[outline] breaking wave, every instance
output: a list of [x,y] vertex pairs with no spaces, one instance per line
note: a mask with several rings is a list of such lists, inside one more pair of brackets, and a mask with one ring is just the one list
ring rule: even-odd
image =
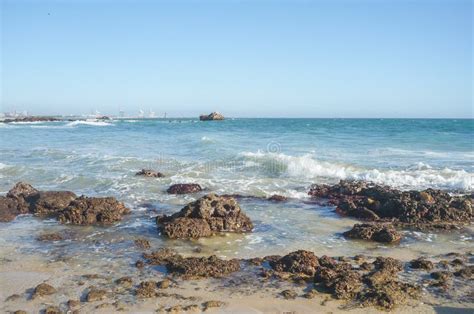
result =
[[114,124],[101,121],[89,121],[85,120],[87,121],[73,121],[65,125],[70,127],[80,125],[99,126],[111,126]]
[[402,189],[423,189],[431,187],[450,190],[463,191],[473,191],[474,187],[473,182],[474,174],[463,170],[454,170],[449,168],[437,169],[421,162],[413,167],[405,169],[387,169],[365,168],[360,166],[335,162],[317,160],[312,155],[292,156],[281,153],[246,152],[241,154],[247,162],[252,161],[265,169],[269,169],[281,175],[310,179],[326,179],[322,181],[336,181],[342,179],[362,180],[369,181],[381,184],[385,184]]

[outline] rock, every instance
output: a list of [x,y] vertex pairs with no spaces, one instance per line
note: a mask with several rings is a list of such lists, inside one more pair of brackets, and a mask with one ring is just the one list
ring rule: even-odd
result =
[[22,213],[19,209],[19,204],[17,200],[16,199],[2,196],[0,196],[0,222],[9,222],[13,220],[19,215]]
[[170,284],[171,286],[171,281],[169,279],[165,279],[162,281],[157,283],[157,287],[160,289],[165,289],[169,288]]
[[270,266],[275,270],[281,272],[288,272],[298,274],[302,274],[312,276],[315,274],[316,269],[319,265],[318,259],[313,253],[309,251],[300,250],[288,254],[275,261],[270,261]]
[[168,272],[187,279],[213,277],[217,278],[225,276],[233,272],[240,270],[240,264],[238,260],[224,260],[220,259],[214,255],[207,257],[190,257],[184,258],[180,256],[172,258],[167,261],[166,266]]
[[181,258],[177,253],[177,252],[171,249],[167,248],[161,248],[151,253],[146,253],[143,255],[145,259],[147,259],[148,263],[152,265],[163,265],[169,262],[170,260],[175,259]]
[[211,308],[222,307],[226,305],[227,304],[225,302],[217,301],[212,300],[214,301],[209,301],[205,302],[202,304],[204,311],[206,311]]
[[169,307],[166,311],[169,313],[175,314],[179,314],[183,312],[183,307],[180,305],[175,305],[177,306]]
[[467,279],[472,279],[473,277],[474,270],[474,266],[470,265],[470,266],[465,267],[453,273],[457,277],[461,277]]
[[141,238],[134,240],[135,245],[140,248],[146,250],[151,248],[150,242],[147,239]]
[[46,233],[39,235],[36,239],[39,241],[59,241],[64,239],[64,238],[61,234],[57,233]]
[[59,214],[58,220],[62,223],[66,223],[80,225],[85,225],[98,224],[103,225],[112,224],[121,220],[123,215],[127,214],[131,211],[123,204],[112,197],[105,197],[101,198],[97,197],[89,197],[81,196],[70,203],[68,207]]
[[115,282],[116,284],[121,286],[125,288],[131,288],[133,285],[133,281],[131,277],[127,276],[119,278]]
[[91,288],[86,297],[87,302],[93,302],[102,300],[106,298],[107,292],[104,290],[95,288]]
[[31,212],[38,216],[42,217],[46,217],[57,216],[59,212],[64,210],[77,196],[73,192],[67,191],[41,191],[27,197],[26,200],[30,205]]
[[434,268],[434,264],[432,262],[421,257],[420,258],[410,261],[410,267],[414,269],[419,269],[430,270]]
[[145,266],[143,261],[139,260],[135,263],[135,266],[140,269],[144,267]]
[[363,182],[341,180],[339,184],[331,186],[325,185],[314,185],[310,188],[309,196],[328,198],[332,204],[336,204],[338,213],[358,218],[372,220],[379,220],[383,219],[396,221],[398,226],[406,226],[418,228],[429,228],[433,226],[437,228],[450,228],[454,225],[461,225],[470,223],[473,219],[472,200],[472,195],[454,196],[440,190],[429,189],[422,191],[402,191],[379,185]]
[[303,295],[304,298],[311,299],[315,298],[318,294],[316,290],[313,289],[309,291]]
[[370,288],[361,292],[357,296],[357,300],[361,306],[375,306],[387,310],[391,310],[398,304],[405,303],[408,298],[418,298],[420,294],[421,290],[419,287],[409,284],[396,281],[391,281],[382,285]]
[[201,312],[201,309],[199,305],[195,304],[193,304],[183,307],[183,310],[186,312]]
[[50,285],[45,283],[42,283],[35,287],[32,298],[34,299],[35,298],[48,295],[51,295],[57,292],[55,288],[54,287]]
[[61,314],[61,312],[58,306],[49,306],[45,309],[44,313],[47,314]]
[[289,299],[296,299],[297,295],[297,293],[293,290],[285,290],[280,293],[284,298],[288,300]]
[[437,272],[433,272],[430,274],[431,278],[441,281],[445,282],[446,281],[452,277],[453,275],[451,272],[447,271],[435,271]]
[[378,223],[376,224],[355,224],[353,228],[349,231],[342,233],[345,237],[353,239],[360,239],[374,241],[376,242],[389,243],[399,242],[401,238],[401,234],[396,231],[392,224],[382,224]]
[[142,281],[136,291],[136,296],[139,298],[148,298],[155,297],[157,294],[157,286],[156,282],[152,281]]
[[167,190],[167,193],[172,194],[185,194],[196,193],[202,191],[202,187],[198,184],[192,183],[187,183],[185,184],[174,184],[170,186]]
[[79,307],[81,303],[80,302],[79,300],[75,300],[72,299],[68,300],[67,304],[70,310],[74,309]]
[[160,172],[155,171],[148,169],[143,169],[136,173],[136,176],[152,177],[159,178],[166,177]]
[[23,199],[27,198],[29,196],[38,192],[39,191],[29,184],[24,182],[17,182],[13,187],[13,188],[8,191],[7,196],[8,197],[10,198]]
[[287,200],[287,197],[279,195],[274,194],[273,196],[272,194],[272,196],[268,198],[268,200],[278,202],[282,202]]
[[170,216],[165,216],[157,218],[157,223],[162,233],[168,237],[173,238],[190,238],[207,237],[216,232],[249,232],[253,229],[253,225],[249,218],[242,212],[238,203],[233,198],[221,197],[214,194],[209,194],[199,199],[190,203],[181,209],[181,211]]
[[5,299],[5,302],[8,302],[15,301],[21,298],[22,297],[18,294],[14,294],[12,295],[11,295]]
[[206,121],[219,120],[223,120],[225,119],[223,115],[217,112],[214,112],[208,115],[200,115],[200,117],[199,117],[201,121]]
[[12,313],[14,314],[28,314],[26,311],[22,310],[17,310]]
[[165,222],[161,228],[161,232],[168,237],[173,239],[182,238],[191,238],[208,237],[214,235],[207,221],[203,219],[198,219],[182,217],[179,217],[169,222],[166,223]]
[[6,123],[19,122],[46,122],[61,121],[61,119],[56,118],[52,117],[42,116],[29,116],[27,117],[20,117],[8,119],[3,119],[5,120],[1,121],[0,122]]

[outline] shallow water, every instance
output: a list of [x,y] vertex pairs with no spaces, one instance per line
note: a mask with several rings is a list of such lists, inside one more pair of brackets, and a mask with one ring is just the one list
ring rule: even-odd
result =
[[[249,257],[303,248],[330,255],[352,255],[360,253],[399,255],[437,254],[472,248],[472,228],[459,232],[433,234],[410,232],[399,246],[386,246],[346,240],[340,235],[356,221],[340,217],[330,208],[309,201],[306,192],[311,183],[336,182],[340,179],[366,179],[404,189],[440,188],[458,192],[473,192],[474,151],[473,146],[474,120],[318,119],[231,119],[220,122],[200,122],[194,119],[174,120],[148,120],[94,121],[0,124],[0,192],[6,192],[16,181],[25,180],[40,189],[65,189],[92,196],[114,196],[123,201],[132,209],[133,214],[112,228],[59,227],[55,221],[40,221],[28,216],[20,217],[14,222],[2,226],[0,233],[2,241],[15,241],[21,235],[21,249],[74,255],[89,254],[85,247],[93,247],[95,251],[111,258],[118,252],[125,254],[133,237],[145,236],[151,239],[156,247],[168,245],[178,248],[182,253],[191,254],[197,247],[205,254],[213,253],[227,257]],[[158,213],[173,213],[200,195],[170,196],[164,191],[171,183],[197,182],[210,191],[221,193],[266,196],[276,193],[291,197],[288,203],[275,203],[253,198],[240,200],[243,208],[255,222],[255,232],[247,235],[231,235],[195,241],[164,241],[157,233],[153,218]],[[74,246],[50,244],[35,244],[34,237],[43,231],[58,228],[73,229],[79,239]],[[134,175],[140,168],[151,168],[165,173],[168,177],[160,179],[141,178]]]
[[[406,260],[424,255],[432,257],[451,252],[466,252],[472,250],[474,229],[437,233],[404,231],[405,238],[397,246],[346,240],[340,235],[354,224],[357,220],[337,215],[332,207],[313,201],[306,196],[311,183],[334,183],[341,179],[359,179],[370,180],[403,189],[441,188],[457,193],[472,192],[474,171],[473,120],[248,119],[232,119],[220,122],[200,122],[194,119],[172,120],[150,120],[100,121],[0,124],[0,194],[6,193],[16,181],[27,181],[40,190],[69,190],[91,196],[114,196],[125,203],[132,211],[121,223],[108,227],[59,225],[55,220],[41,220],[29,215],[22,215],[12,222],[0,225],[0,252],[3,274],[0,279],[8,281],[10,268],[15,274],[25,266],[33,283],[43,279],[45,273],[67,287],[64,293],[74,295],[79,289],[68,282],[78,280],[83,273],[106,273],[116,277],[136,273],[135,263],[143,254],[133,243],[136,238],[147,238],[153,248],[172,247],[184,255],[216,255],[227,258],[244,258],[285,253],[299,249],[311,250],[320,256],[386,255]],[[230,234],[196,240],[166,240],[159,235],[154,219],[157,214],[170,214],[209,191],[261,197],[239,199],[242,208],[254,222],[255,230],[250,234]],[[197,182],[207,190],[193,195],[167,195],[166,190],[171,183]],[[60,231],[67,236],[65,241],[41,242],[35,240],[40,234]],[[149,168],[166,173],[166,178],[145,178],[134,176],[140,168]],[[263,199],[275,193],[290,197],[289,202],[271,202]],[[39,275],[47,265],[58,265]],[[148,276],[157,276],[152,268]],[[141,278],[146,280],[147,274],[141,273]]]

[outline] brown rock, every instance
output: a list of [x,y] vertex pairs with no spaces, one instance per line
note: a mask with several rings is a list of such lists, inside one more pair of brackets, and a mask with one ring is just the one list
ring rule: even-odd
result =
[[29,196],[38,192],[38,190],[37,190],[29,184],[24,182],[17,182],[13,187],[13,188],[8,191],[7,196],[7,197],[12,198],[19,199],[23,198],[23,199],[28,197]]
[[226,305],[227,304],[225,302],[217,301],[212,300],[214,301],[209,301],[205,302],[202,304],[204,311],[206,311],[211,308],[222,307]]
[[0,222],[9,222],[15,219],[21,212],[19,209],[19,204],[17,200],[16,199],[2,196],[0,196]]
[[240,264],[238,260],[221,260],[214,255],[209,257],[190,257],[184,258],[179,256],[168,261],[166,265],[168,272],[182,277],[186,279],[210,277],[216,277],[216,278],[225,276],[233,272],[240,270]]
[[122,277],[116,280],[115,283],[124,287],[125,288],[131,288],[133,285],[133,281],[131,277],[127,276],[123,277]]
[[42,283],[37,286],[36,286],[33,294],[33,298],[49,295],[56,293],[56,289],[50,285],[45,283]]
[[47,314],[61,314],[61,312],[58,306],[49,306],[45,309],[44,313]]
[[157,294],[157,283],[154,281],[142,281],[136,291],[136,293],[137,297],[142,298],[148,298],[155,297]]
[[108,224],[112,224],[121,220],[123,215],[128,214],[130,211],[124,204],[111,197],[98,198],[81,196],[70,203],[66,209],[60,213],[58,220],[62,223],[67,223],[81,225],[100,224],[104,225]]
[[274,194],[273,196],[272,194],[272,196],[268,198],[268,200],[278,202],[282,202],[287,200],[287,197],[279,195]]
[[171,238],[191,238],[206,237],[211,235],[215,232],[249,232],[253,229],[253,225],[249,218],[242,212],[239,205],[235,199],[226,197],[221,197],[215,194],[209,194],[185,206],[181,211],[170,216],[157,217],[157,221],[163,234]]
[[285,290],[280,293],[285,299],[296,299],[297,295],[297,293],[293,290]]
[[309,251],[300,250],[288,254],[275,261],[270,261],[270,265],[274,270],[282,272],[288,272],[298,274],[304,274],[312,277],[315,273],[316,269],[319,265],[318,259],[313,253]]
[[165,279],[162,281],[157,283],[157,287],[160,289],[166,289],[171,285],[171,281],[169,279]]
[[394,227],[390,224],[383,224],[378,223],[374,224],[355,224],[353,228],[349,231],[342,233],[345,237],[353,239],[360,239],[374,241],[376,242],[389,243],[399,242],[401,238],[401,234],[396,231]]
[[31,212],[38,216],[42,217],[46,217],[55,216],[61,211],[65,209],[77,196],[73,192],[67,191],[41,191],[31,195],[26,198],[27,202],[30,204],[30,208]]
[[93,302],[102,300],[106,298],[107,292],[104,290],[95,288],[91,288],[86,297],[87,302]]
[[46,233],[39,235],[37,238],[38,241],[59,241],[64,239],[62,235],[58,233]]
[[134,240],[135,245],[140,248],[146,250],[151,248],[150,242],[147,239],[141,238]]
[[187,184],[176,184],[172,185],[167,189],[167,193],[172,194],[183,194],[196,193],[202,191],[201,185],[193,183],[189,183]]
[[225,119],[223,115],[217,112],[212,112],[211,114],[207,115],[200,115],[200,117],[199,117],[201,121],[208,121],[219,120],[223,120]]
[[414,269],[420,269],[429,270],[433,269],[434,266],[432,262],[421,257],[420,258],[412,260],[410,263],[410,267]]
[[143,169],[136,173],[136,176],[152,177],[159,178],[166,177],[162,173],[148,169]]
[[80,302],[79,300],[75,300],[72,299],[68,300],[67,304],[69,308],[70,310],[71,308],[71,310],[79,307],[81,303]]

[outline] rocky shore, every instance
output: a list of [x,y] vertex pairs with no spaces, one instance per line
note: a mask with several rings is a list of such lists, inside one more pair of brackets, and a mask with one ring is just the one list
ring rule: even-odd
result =
[[[317,306],[318,310],[330,309],[371,308],[384,311],[395,311],[406,306],[420,307],[423,300],[435,300],[452,293],[468,304],[474,304],[472,293],[473,284],[474,256],[471,252],[455,252],[438,256],[421,256],[408,260],[385,256],[327,256],[310,250],[282,251],[282,255],[258,256],[251,258],[223,258],[214,254],[183,255],[173,248],[176,242],[157,248],[146,237],[161,237],[165,240],[189,242],[193,239],[252,233],[259,225],[239,204],[240,195],[201,194],[203,189],[198,184],[179,184],[170,186],[168,193],[181,197],[198,193],[192,201],[173,214],[153,216],[158,231],[126,242],[137,253],[118,257],[127,261],[113,273],[88,274],[63,280],[46,280],[19,293],[14,293],[5,297],[5,308],[12,312],[26,308],[40,309],[47,313],[106,311],[139,311],[143,303],[157,311],[171,313],[211,311],[215,308],[231,311],[237,306],[233,301],[216,291],[225,290],[250,299],[248,294],[261,293],[269,300],[275,300],[282,308],[292,300]],[[400,245],[406,230],[426,230],[459,232],[473,222],[472,195],[453,195],[439,190],[401,191],[367,182],[343,181],[334,185],[312,185],[308,193],[313,201],[332,206],[340,219],[350,217],[361,220],[341,235],[349,241],[368,241],[396,247]],[[66,229],[59,233],[43,232],[35,240],[44,245],[55,241],[65,246],[76,244],[70,225],[109,227],[122,221],[132,211],[114,197],[97,197],[77,196],[73,191],[41,191],[24,182],[17,182],[5,196],[0,196],[0,221],[8,224],[19,215],[28,214],[41,219],[54,219]],[[261,200],[270,204],[289,202],[285,196],[273,195]],[[147,177],[160,177],[157,172],[145,169],[136,174]],[[8,262],[0,262],[5,267],[16,267]]]

